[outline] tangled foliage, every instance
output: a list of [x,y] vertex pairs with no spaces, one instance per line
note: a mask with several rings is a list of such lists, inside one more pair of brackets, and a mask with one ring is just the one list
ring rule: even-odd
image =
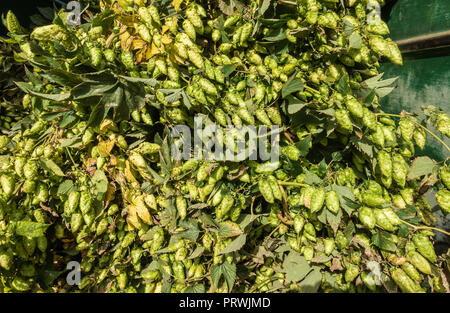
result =
[[[438,108],[424,107],[425,118],[420,121],[415,113],[387,114],[380,109],[379,99],[392,91],[395,79],[383,80],[377,69],[382,58],[401,66],[403,60],[386,24],[367,9],[368,0],[311,0],[187,1],[108,0],[91,2],[80,26],[67,25],[68,12],[56,12],[53,23],[27,31],[10,11],[4,19],[10,38],[2,39],[1,64],[6,74],[1,77],[0,196],[0,291],[5,292],[390,292],[448,292],[449,252],[438,257],[433,246],[435,216],[425,194],[434,195],[444,215],[450,212],[450,170],[446,164],[416,155],[430,135],[443,143],[442,136],[450,136],[450,118]],[[276,163],[253,161],[175,160],[171,154],[170,128],[179,124],[194,127],[193,116],[203,116],[207,125],[282,125],[280,161]],[[68,286],[66,265],[73,260],[81,263],[81,283]],[[441,134],[429,131],[432,124]]]

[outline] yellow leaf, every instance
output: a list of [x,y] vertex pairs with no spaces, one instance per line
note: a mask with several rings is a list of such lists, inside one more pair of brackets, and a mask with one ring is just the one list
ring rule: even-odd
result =
[[106,203],[110,202],[110,201],[114,200],[115,196],[116,188],[113,183],[110,182],[108,186],[108,187],[105,198]]
[[136,217],[137,215],[137,209],[136,205],[135,205],[132,204],[127,206],[128,215],[131,217]]
[[104,141],[99,142],[99,143],[97,146],[99,154],[103,157],[108,157],[111,153],[111,152],[114,147],[115,143],[116,140],[114,138],[113,140],[104,142]]
[[181,58],[175,54],[170,54],[169,57],[171,61],[179,65],[181,65],[185,64],[185,61]]
[[158,49],[158,47],[153,43],[152,42],[151,51],[150,49],[150,54],[149,58],[153,57],[153,56],[161,53],[160,49]]
[[86,168],[90,167],[92,164],[96,164],[96,160],[92,158],[85,158],[83,161],[83,167]]
[[119,36],[119,37],[121,41],[121,46],[122,50],[128,51],[129,49],[130,44],[131,46],[130,38],[132,39],[131,35],[127,32],[124,33]]
[[165,25],[163,25],[162,28],[161,34],[164,35],[164,34],[168,29],[169,31],[169,26]]
[[136,178],[134,176],[131,171],[130,166],[130,164],[128,160],[126,161],[125,176],[126,180],[131,183],[133,182],[137,182]]
[[135,38],[136,37],[132,36],[128,38],[126,42],[126,50],[130,50],[133,43],[135,39]]
[[169,45],[172,41],[172,39],[170,35],[163,35],[161,39],[161,42],[165,45]]
[[140,221],[139,220],[137,213],[137,207],[134,205],[129,205],[127,208],[129,213],[126,220],[128,224],[137,229],[141,229],[142,227],[142,225]]
[[133,50],[139,50],[145,48],[147,45],[147,43],[141,39],[136,38],[136,39],[133,40],[131,48]]
[[100,131],[101,133],[105,133],[109,131],[118,131],[118,129],[114,122],[110,119],[106,119],[104,120],[103,120],[100,126]]
[[133,231],[134,229],[134,228],[130,222],[128,217],[126,220],[128,228],[127,231]]
[[176,11],[178,11],[183,1],[184,0],[173,0],[172,3],[172,4],[174,7]]
[[148,60],[152,57],[151,51],[152,50],[148,47],[146,50],[145,60],[147,61]]
[[139,230],[140,224],[137,216],[128,216],[126,220],[128,225],[129,229],[134,230],[135,228]]
[[146,55],[146,53],[148,49],[146,48],[139,50],[135,55],[137,65],[138,64],[142,63],[142,62],[144,59]]
[[137,23],[137,19],[135,15],[131,16],[132,15],[121,15],[118,17],[118,21],[122,24],[128,27],[134,27],[135,23]]
[[121,26],[119,33],[119,37],[121,40],[125,40],[132,35],[127,31],[128,27],[124,26]]
[[151,216],[149,211],[144,202],[143,197],[144,196],[140,196],[137,198],[135,198],[135,202],[136,212],[139,217],[147,224],[152,224]]

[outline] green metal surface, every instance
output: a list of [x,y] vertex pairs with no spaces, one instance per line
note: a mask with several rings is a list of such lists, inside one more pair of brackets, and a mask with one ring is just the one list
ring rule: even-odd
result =
[[[410,112],[419,113],[421,105],[433,105],[442,108],[448,114],[450,114],[450,56],[406,60],[402,67],[391,64],[383,64],[381,71],[385,73],[384,78],[389,78],[399,76],[398,87],[389,95],[381,100],[383,108],[386,112],[396,114],[404,110]],[[418,150],[419,154],[428,155],[436,159],[441,160],[447,158],[449,154],[442,144],[430,136],[427,136],[428,143],[423,151]],[[450,146],[450,140],[447,138],[445,141]]]
[[[382,64],[381,71],[385,73],[384,78],[399,77],[396,90],[381,100],[383,109],[387,112],[397,114],[403,110],[420,114],[422,105],[433,105],[441,108],[450,115],[450,48],[441,48],[426,49],[404,54],[404,66],[399,66],[388,63]],[[398,0],[392,7],[387,22],[391,31],[391,35],[394,40],[401,40],[428,34],[446,31],[450,31],[450,0]],[[437,140],[427,135],[428,143],[423,151],[417,150],[418,154],[431,156],[438,160],[443,160],[450,156],[449,152]],[[449,146],[450,139],[440,136]],[[436,130],[432,129],[436,134]]]
[[450,0],[398,0],[392,8],[390,15],[388,24],[390,28],[392,40],[400,40],[418,36],[450,30]]

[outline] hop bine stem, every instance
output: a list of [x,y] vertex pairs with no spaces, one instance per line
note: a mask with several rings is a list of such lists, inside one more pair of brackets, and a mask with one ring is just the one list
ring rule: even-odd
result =
[[411,227],[415,230],[427,229],[437,231],[442,233],[448,236],[450,236],[450,233],[445,231],[438,228],[426,226],[416,226],[407,222],[403,220],[401,220],[401,222]]

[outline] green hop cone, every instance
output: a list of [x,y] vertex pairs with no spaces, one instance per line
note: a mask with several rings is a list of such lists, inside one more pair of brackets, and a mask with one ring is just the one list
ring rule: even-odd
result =
[[374,228],[376,224],[376,219],[373,210],[367,207],[361,207],[359,210],[359,218],[362,224],[366,226],[370,229],[372,229]]
[[435,262],[437,261],[437,257],[432,243],[427,236],[420,233],[418,233],[413,236],[413,241],[419,252],[421,254],[425,257],[431,262]]
[[266,201],[266,202],[270,203],[274,203],[274,197],[273,193],[272,188],[268,180],[264,179],[260,179],[258,182],[258,184],[259,190],[262,195]]
[[320,187],[322,188],[317,188],[311,197],[310,207],[311,213],[315,213],[321,210],[325,201],[326,193],[324,189],[325,188]]
[[441,189],[441,190],[437,192],[435,196],[438,203],[441,208],[441,209],[444,214],[450,214],[450,191],[446,189]]
[[402,269],[398,268],[394,269],[395,268],[391,269],[391,277],[400,288],[402,292],[407,293],[416,293],[420,290],[420,286],[409,277]]
[[22,28],[18,19],[15,14],[11,11],[8,11],[6,17],[6,26],[9,32],[13,33],[14,34],[22,34],[23,32],[23,28]]

